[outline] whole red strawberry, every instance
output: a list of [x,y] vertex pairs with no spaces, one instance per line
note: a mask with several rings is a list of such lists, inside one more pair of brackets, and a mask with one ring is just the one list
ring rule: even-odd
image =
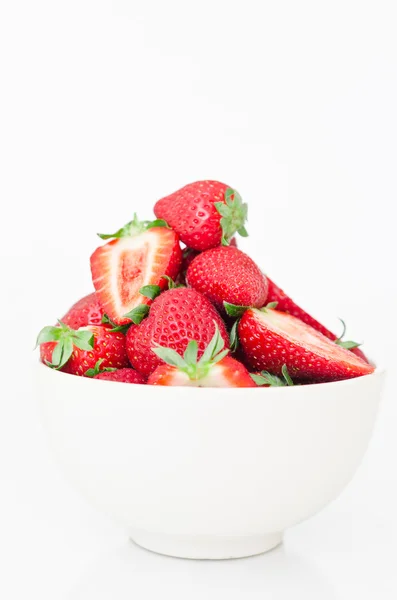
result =
[[[182,262],[179,274],[175,282],[180,285],[186,285],[186,276],[187,270],[194,258],[200,254],[200,252],[187,247],[183,250],[182,257]],[[230,242],[229,246],[237,248],[237,242],[235,237],[233,237]]]
[[224,302],[236,305],[255,307],[262,307],[266,302],[268,290],[268,284],[266,278],[251,258],[240,250],[229,246],[220,246],[201,253],[195,257],[188,268],[186,278],[187,284],[206,296],[218,309],[222,310]]
[[227,245],[236,232],[245,237],[247,233],[244,226],[247,216],[247,205],[243,203],[241,198],[237,191],[218,181],[204,180],[189,184],[170,195],[161,199],[155,204],[154,212],[157,217],[166,221],[177,233],[182,242],[190,248],[202,251],[223,244]]
[[347,350],[331,341],[319,332],[292,315],[267,308],[262,310],[250,309],[245,311],[238,325],[238,331],[240,342],[248,363],[255,371],[264,370],[276,375],[283,375],[283,365],[287,368],[294,381],[313,382],[331,381],[351,378],[372,373],[374,368]]
[[198,355],[198,344],[196,340],[189,341],[185,351],[183,357],[172,349],[160,346],[153,348],[153,352],[166,363],[158,366],[148,379],[148,385],[172,386],[209,387],[258,387],[246,368],[241,363],[227,355],[229,350],[224,348],[224,342],[217,326],[215,333],[199,360]]
[[89,325],[99,325],[102,323],[103,311],[96,293],[94,292],[82,298],[71,307],[61,320],[61,322],[73,329],[78,329],[81,327],[85,327]]
[[101,360],[103,368],[123,368],[129,366],[128,358],[125,345],[125,335],[119,332],[114,332],[103,326],[89,326],[74,330],[60,322],[58,326],[51,326],[43,328],[38,337],[37,342],[40,347],[41,361],[58,370],[80,376],[85,375],[87,370],[94,369],[96,364]]
[[140,293],[141,288],[154,285],[164,289],[167,285],[164,275],[174,279],[179,272],[182,256],[177,235],[162,222],[139,222],[135,214],[135,219],[113,234],[99,234],[102,239],[116,238],[95,250],[91,257],[91,268],[94,287],[103,310],[113,323],[120,325],[139,322],[148,311],[148,306],[152,301]]
[[141,384],[145,384],[146,380],[142,374],[131,368],[123,368],[110,371],[104,371],[99,373],[92,378],[109,381],[115,381],[125,383]]
[[269,284],[267,302],[277,302],[277,310],[291,314],[321,333],[329,339],[335,342],[345,348],[350,350],[360,358],[368,362],[367,358],[355,342],[341,341],[345,331],[345,326],[343,322],[344,330],[342,336],[338,337],[310,315],[299,306],[279,287],[267,276],[268,284]]
[[126,337],[126,346],[129,359],[133,367],[147,377],[163,362],[151,349],[159,345],[174,349],[181,355],[185,352],[188,342],[193,339],[198,342],[198,356],[201,356],[215,332],[215,327],[217,326],[224,341],[225,347],[229,347],[228,335],[223,321],[211,303],[201,294],[192,289],[184,288],[173,288],[163,293],[155,299],[151,307],[149,315],[140,325],[130,327]]

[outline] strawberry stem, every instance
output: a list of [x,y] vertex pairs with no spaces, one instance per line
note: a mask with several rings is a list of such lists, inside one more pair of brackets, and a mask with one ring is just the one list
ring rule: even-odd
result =
[[335,343],[339,346],[349,350],[359,347],[362,344],[352,341],[343,341],[342,337],[343,338],[346,332],[346,325],[344,321],[340,318],[339,320],[341,321],[343,328],[342,333],[335,341]]

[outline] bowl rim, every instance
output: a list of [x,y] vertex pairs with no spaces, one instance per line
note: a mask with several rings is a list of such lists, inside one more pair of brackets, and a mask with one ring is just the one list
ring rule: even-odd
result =
[[[208,390],[215,390],[220,393],[247,394],[258,394],[266,389],[266,395],[276,393],[285,394],[287,389],[289,393],[293,393],[292,390],[297,389],[314,390],[321,387],[321,390],[343,386],[350,386],[359,385],[366,381],[372,380],[386,374],[386,368],[382,365],[376,365],[371,359],[370,363],[375,366],[374,372],[366,375],[342,380],[309,384],[302,384],[294,386],[266,387],[244,387],[240,388],[224,387],[188,387],[190,393],[193,389],[195,394],[204,394],[208,395]],[[52,372],[52,376],[57,374],[63,377],[74,378],[76,384],[91,381],[100,381],[109,385],[132,385],[117,381],[103,380],[94,380],[93,378],[77,376],[50,368],[39,360],[35,360],[35,368],[44,371]],[[184,390],[188,386],[161,386],[142,384],[132,384],[139,389],[162,390],[162,392],[156,391],[152,393],[169,393],[170,389],[177,390]]]

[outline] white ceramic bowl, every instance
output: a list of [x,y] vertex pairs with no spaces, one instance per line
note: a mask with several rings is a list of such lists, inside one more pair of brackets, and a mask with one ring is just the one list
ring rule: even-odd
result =
[[67,476],[93,503],[125,525],[130,536],[137,544],[157,552],[179,557],[216,559],[249,556],[269,550],[280,543],[285,529],[313,515],[336,497],[351,479],[361,460],[369,442],[379,404],[384,376],[383,370],[378,369],[371,375],[340,382],[281,388],[214,389],[146,386],[94,380],[57,372],[39,363],[37,369],[37,390],[52,445]]

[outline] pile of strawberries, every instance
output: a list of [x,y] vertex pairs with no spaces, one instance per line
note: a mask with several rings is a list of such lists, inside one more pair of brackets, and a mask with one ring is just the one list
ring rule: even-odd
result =
[[42,361],[50,367],[70,374],[128,383],[170,386],[235,387],[279,386],[340,380],[370,374],[374,369],[356,344],[337,337],[297,305],[243,252],[237,248],[235,235],[248,236],[245,227],[247,208],[237,191],[217,181],[197,181],[158,201],[153,208],[157,219],[151,222],[135,219],[113,234],[98,234],[101,239],[110,241],[96,249],[90,258],[94,292],[78,301],[56,325],[45,327],[38,336]]

